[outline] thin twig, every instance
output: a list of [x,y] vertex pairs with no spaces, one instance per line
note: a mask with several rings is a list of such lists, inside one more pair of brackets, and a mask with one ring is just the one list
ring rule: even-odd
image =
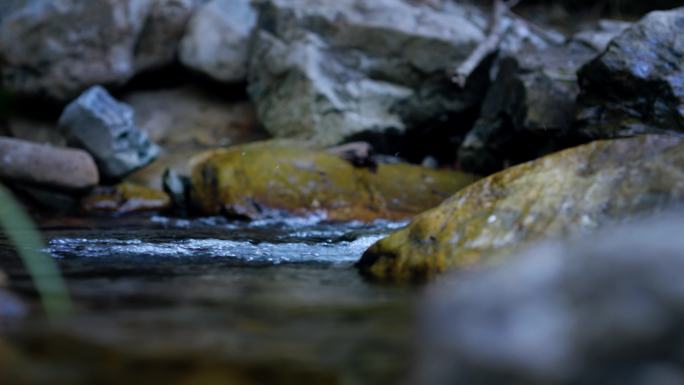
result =
[[491,54],[498,50],[500,44],[511,23],[505,23],[506,14],[517,4],[522,0],[512,0],[508,1],[500,0],[494,0],[493,8],[489,33],[483,42],[479,44],[466,60],[461,63],[452,74],[452,81],[464,88],[468,79],[482,61]]

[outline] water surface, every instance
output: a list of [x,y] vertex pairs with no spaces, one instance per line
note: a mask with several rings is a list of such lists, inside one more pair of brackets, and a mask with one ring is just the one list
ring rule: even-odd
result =
[[[267,384],[392,384],[402,377],[407,364],[415,289],[381,286],[365,282],[351,266],[368,246],[388,232],[405,224],[390,222],[329,224],[316,218],[247,222],[232,222],[221,218],[185,219],[156,217],[131,219],[63,219],[44,222],[43,229],[48,241],[47,251],[59,262],[77,306],[76,314],[54,326],[34,315],[7,334],[13,349],[23,352],[30,363],[41,362],[46,376],[30,376],[32,383],[76,384],[137,382]],[[10,275],[14,288],[29,297],[32,291],[29,280],[4,239],[0,241],[0,267]]]

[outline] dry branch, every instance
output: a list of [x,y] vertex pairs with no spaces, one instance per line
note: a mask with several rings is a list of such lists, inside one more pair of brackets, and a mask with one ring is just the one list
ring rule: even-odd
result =
[[483,42],[478,45],[465,61],[460,64],[452,74],[452,81],[464,88],[469,77],[475,70],[481,62],[491,54],[498,50],[500,44],[506,32],[510,26],[510,23],[506,21],[506,16],[510,9],[519,3],[522,0],[512,0],[508,1],[500,0],[494,0],[489,33]]

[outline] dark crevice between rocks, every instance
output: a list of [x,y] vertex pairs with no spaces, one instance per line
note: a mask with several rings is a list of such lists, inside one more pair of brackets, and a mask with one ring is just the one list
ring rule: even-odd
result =
[[8,91],[2,91],[0,106],[0,119],[4,118],[19,117],[26,117],[34,120],[48,122],[52,123],[57,121],[62,111],[66,104],[47,97],[35,96],[28,96],[16,94]]
[[476,120],[479,114],[479,108],[472,108],[462,113],[444,120],[440,119],[425,122],[419,126],[402,132],[396,129],[380,133],[366,132],[353,135],[347,138],[344,142],[354,142],[359,141],[366,142],[372,145],[375,154],[399,158],[411,163],[420,164],[428,157],[434,158],[439,166],[450,167],[457,167],[458,147]]
[[[219,96],[229,103],[248,100],[247,87],[246,83],[240,83],[228,84],[219,82],[207,76],[186,68],[177,62],[164,67],[151,69],[135,76],[124,85],[102,84],[116,98],[120,100],[126,95],[141,90],[156,90],[169,89],[189,84],[193,84],[204,90],[209,94]],[[14,93],[0,89],[0,121],[14,117],[23,117],[52,124],[56,123],[67,104],[72,101],[57,101],[46,96],[27,96]]]
[[478,129],[478,140],[482,141],[483,146],[473,146],[471,142],[459,149],[459,164],[462,169],[469,172],[474,172],[481,175],[489,175],[507,168],[568,148],[577,146],[588,142],[589,140],[570,133],[550,135],[542,132],[516,130],[509,115],[501,114],[496,121],[479,120],[477,124],[481,127],[487,125],[486,129]]
[[606,127],[612,128],[613,132],[622,131],[629,134],[629,126],[634,126],[637,134],[640,127],[652,129],[675,130],[684,131],[684,120],[678,112],[679,98],[673,94],[669,84],[664,79],[640,79],[628,73],[615,75],[598,60],[596,60],[579,71],[579,80],[582,91],[578,98],[579,105],[578,118],[579,124],[585,128],[583,132],[590,138],[605,136]]
[[249,99],[247,92],[247,86],[246,82],[234,83],[222,83],[206,75],[183,66],[178,62],[161,68],[157,68],[142,72],[135,76],[123,86],[113,90],[112,93],[115,97],[120,98],[127,94],[142,90],[156,90],[169,89],[191,84],[206,91],[209,95],[215,95],[225,98],[226,102],[232,102],[243,101]]
[[[371,144],[376,154],[399,158],[410,163],[420,164],[430,157],[440,167],[460,168],[458,161],[458,148],[474,125],[480,115],[481,104],[490,86],[490,70],[496,59],[496,55],[489,55],[472,73],[463,89],[448,79],[446,74],[439,74],[424,82],[412,97],[394,107],[402,117],[407,128],[403,132],[397,129],[381,132],[364,132],[347,137],[345,142],[363,141]],[[454,105],[443,105],[445,95],[450,95]],[[402,114],[402,111],[412,111],[413,115]]]
[[564,9],[575,12],[588,9],[592,10],[598,14],[605,17],[613,17],[622,15],[629,16],[641,15],[647,12],[658,9],[667,9],[683,5],[681,0],[661,0],[639,1],[609,0],[566,0],[562,1],[554,0],[527,0],[527,4],[536,4],[548,6],[551,5],[561,5]]

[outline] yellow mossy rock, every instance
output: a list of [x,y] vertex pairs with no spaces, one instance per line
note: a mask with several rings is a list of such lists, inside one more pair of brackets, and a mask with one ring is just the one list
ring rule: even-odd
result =
[[406,164],[379,165],[376,171],[356,167],[335,155],[291,142],[267,141],[203,153],[193,160],[192,181],[192,196],[194,204],[205,214],[222,214],[256,219],[276,215],[306,215],[320,212],[329,220],[357,220],[368,221],[380,218],[391,219],[404,219],[435,206],[452,194],[475,180],[474,176],[457,172],[434,170]]
[[416,217],[410,225],[377,242],[365,253],[357,264],[362,273],[375,279],[398,282],[423,281],[449,268],[463,268],[485,261],[496,260],[516,248],[542,238],[567,236],[593,230],[605,224],[664,209],[673,204],[684,201],[684,139],[656,135],[609,141],[599,141],[564,151],[502,171],[463,189],[439,206]]
[[81,210],[87,213],[112,213],[119,214],[149,211],[161,211],[171,207],[171,201],[169,196],[165,192],[158,190],[129,183],[123,183],[118,185],[109,187],[99,187],[95,189],[88,195],[81,200]]

